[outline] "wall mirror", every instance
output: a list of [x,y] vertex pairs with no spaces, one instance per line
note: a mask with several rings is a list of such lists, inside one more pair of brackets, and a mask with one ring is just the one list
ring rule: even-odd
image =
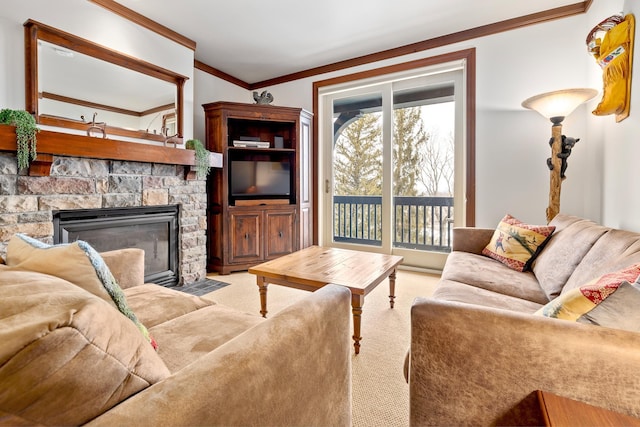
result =
[[29,20],[24,24],[25,36],[26,110],[35,115],[36,121],[40,124],[84,131],[90,136],[103,137],[120,136],[165,142],[181,142],[183,133],[183,89],[186,77],[136,58],[126,55],[57,29]]

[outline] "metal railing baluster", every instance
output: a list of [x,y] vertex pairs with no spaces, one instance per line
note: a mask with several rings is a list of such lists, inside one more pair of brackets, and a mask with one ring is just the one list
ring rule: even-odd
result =
[[[453,213],[453,197],[412,196],[395,196],[393,210],[395,228],[392,233],[394,247],[443,252],[451,252],[452,223],[449,219]],[[334,196],[334,241],[365,244],[377,246],[381,246],[382,214],[382,196]]]

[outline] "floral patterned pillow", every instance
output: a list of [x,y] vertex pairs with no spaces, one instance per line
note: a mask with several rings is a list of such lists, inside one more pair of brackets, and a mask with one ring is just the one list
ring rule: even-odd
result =
[[556,298],[537,311],[536,315],[614,328],[635,331],[640,331],[640,282],[640,264],[636,264],[622,270],[606,274],[578,288],[572,289]]
[[508,214],[499,223],[488,245],[483,249],[482,254],[497,260],[514,270],[519,271],[527,271],[536,257],[555,230],[555,226],[541,225],[530,225],[522,222]]

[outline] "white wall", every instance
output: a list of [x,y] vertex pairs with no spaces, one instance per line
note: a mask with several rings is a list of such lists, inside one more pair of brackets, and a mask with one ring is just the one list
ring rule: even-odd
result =
[[[603,176],[603,195],[602,205],[604,222],[608,225],[632,230],[640,231],[640,173],[638,165],[640,157],[640,84],[640,75],[638,53],[638,43],[635,47],[634,67],[632,69],[632,90],[630,116],[626,119],[616,124],[613,115],[602,119],[607,124],[603,132],[604,140],[604,146],[602,153],[604,159]],[[640,22],[640,3],[636,0],[624,0],[624,12],[634,14],[636,21],[635,39],[637,43],[639,31],[637,27]]]
[[[592,27],[603,19],[621,10],[624,0],[594,0],[588,13],[489,36],[402,57],[266,88],[274,95],[276,105],[296,106],[312,110],[312,82],[341,75],[469,48],[476,48],[477,71],[476,126],[476,226],[493,227],[506,212],[526,221],[546,223],[545,211],[548,204],[549,176],[546,161],[550,154],[548,143],[551,132],[551,123],[536,113],[521,107],[521,102],[532,95],[553,90],[574,87],[593,87],[601,90],[600,70],[586,50],[585,39]],[[597,102],[597,98],[579,109],[564,121],[563,134],[581,138],[569,159],[567,177],[562,186],[561,212],[590,218],[598,222],[614,220],[610,214],[602,215],[603,190],[607,195],[606,200],[619,198],[618,182],[611,183],[611,166],[619,163],[608,154],[603,166],[604,126],[612,117],[593,117],[590,112]],[[631,158],[619,153],[629,163]],[[627,122],[638,122],[632,116]],[[607,141],[607,153],[611,150]]]
[[24,87],[24,22],[31,19],[89,40],[115,50],[170,70],[188,77],[184,90],[184,135],[186,139],[191,138],[193,130],[194,80],[194,51],[153,32],[145,29],[91,2],[72,0],[3,0],[0,12],[0,90],[0,108],[8,108],[21,109],[25,108]]
[[0,108],[24,109],[25,105],[24,70],[24,38],[22,32],[14,31],[15,24],[12,21],[2,16],[0,11]]
[[[545,159],[551,154],[547,143],[550,133],[550,123],[536,113],[522,108],[520,103],[529,96],[551,90],[572,87],[593,87],[601,90],[600,70],[586,50],[585,39],[592,27],[603,19],[621,10],[636,14],[640,11],[638,0],[594,0],[588,13],[375,63],[266,88],[275,96],[274,104],[312,109],[312,82],[337,76],[469,48],[476,48],[477,65],[476,132],[476,225],[491,227],[507,212],[526,221],[544,223],[550,181]],[[203,104],[216,101],[252,102],[250,92],[193,68],[193,51],[134,24],[90,2],[73,0],[4,0],[0,15],[0,107],[24,108],[23,22],[30,18],[159,65],[189,77],[185,90],[185,136],[205,140]],[[598,99],[580,108],[565,120],[563,134],[582,138],[571,155],[562,191],[561,211],[589,218],[607,225],[640,230],[640,216],[635,214],[640,206],[640,193],[635,165],[640,155],[640,143],[635,141],[640,133],[640,120],[635,108],[640,106],[638,90],[632,93],[631,116],[617,125],[612,116],[595,117],[590,114]],[[92,19],[77,19],[89,15]]]
[[206,142],[204,110],[202,105],[218,101],[252,103],[253,101],[249,91],[229,82],[214,77],[209,74],[196,69],[194,74],[196,90],[194,96],[194,138]]

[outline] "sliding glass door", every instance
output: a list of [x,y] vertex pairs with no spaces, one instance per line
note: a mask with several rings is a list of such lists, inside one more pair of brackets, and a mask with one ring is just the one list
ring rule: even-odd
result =
[[323,186],[322,245],[404,255],[406,265],[434,269],[440,269],[451,247],[451,230],[454,225],[464,223],[464,181],[463,101],[462,68],[458,66],[444,71],[415,73],[411,76],[330,91],[322,95],[322,178]]

